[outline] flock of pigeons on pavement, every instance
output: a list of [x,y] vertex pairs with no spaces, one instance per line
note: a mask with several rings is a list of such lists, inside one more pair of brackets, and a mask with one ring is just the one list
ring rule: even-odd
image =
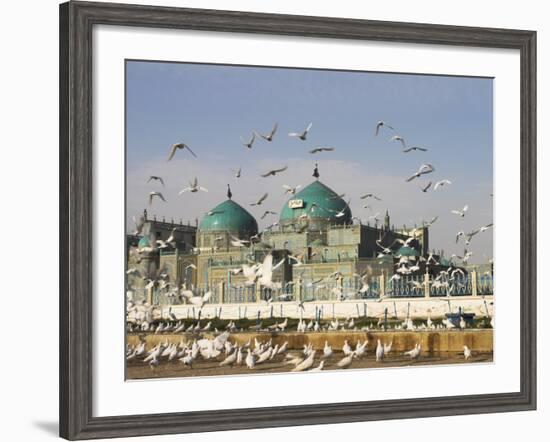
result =
[[[245,366],[252,371],[263,364],[284,371],[298,372],[302,371],[317,372],[329,367],[336,369],[350,368],[356,359],[366,358],[369,350],[377,363],[381,363],[390,358],[394,340],[387,342],[377,339],[376,346],[368,348],[369,340],[357,340],[354,348],[346,339],[341,349],[335,349],[325,340],[324,347],[316,349],[312,343],[305,344],[302,351],[290,350],[288,340],[281,344],[274,344],[272,338],[264,342],[259,341],[257,336],[242,345],[232,338],[232,333],[239,331],[234,321],[229,321],[224,331],[210,330],[210,322],[201,328],[200,321],[185,328],[184,321],[174,321],[175,333],[179,330],[182,334],[179,343],[171,342],[167,339],[148,349],[145,338],[134,346],[128,345],[126,351],[127,362],[147,364],[153,369],[163,362],[178,362],[191,369],[195,366],[204,367],[205,362],[209,367],[233,367]],[[419,360],[422,354],[422,343],[416,343],[413,348],[395,355],[392,360],[408,360],[412,362]],[[353,318],[340,323],[337,319],[329,322],[326,328],[336,330],[342,329],[347,330],[353,329]],[[288,318],[283,321],[272,325],[270,330],[274,333],[284,333],[288,323]],[[466,344],[463,348],[463,359],[467,360],[472,356],[472,352]],[[297,329],[305,331],[310,327],[301,319]],[[429,318],[427,324],[422,324],[421,329],[435,327]],[[205,337],[204,332],[214,331],[213,337]],[[320,327],[317,322],[312,328]],[[162,333],[157,330],[155,334]]]

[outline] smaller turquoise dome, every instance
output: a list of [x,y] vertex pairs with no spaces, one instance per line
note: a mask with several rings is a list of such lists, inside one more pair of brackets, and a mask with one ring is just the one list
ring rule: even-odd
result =
[[406,246],[402,246],[397,252],[397,255],[400,256],[420,256],[420,253],[415,249],[411,247]]
[[150,247],[151,245],[149,241],[148,237],[144,236],[142,236],[138,243],[138,248],[141,248]]
[[228,231],[246,233],[250,235],[254,235],[258,233],[258,224],[254,217],[244,208],[229,198],[214,208],[206,215],[202,219],[199,226],[199,231]]

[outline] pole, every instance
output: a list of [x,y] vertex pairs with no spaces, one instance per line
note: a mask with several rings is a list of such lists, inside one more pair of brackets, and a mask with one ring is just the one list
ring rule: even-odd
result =
[[384,314],[384,331],[387,331],[387,323],[388,311],[387,307],[385,307]]

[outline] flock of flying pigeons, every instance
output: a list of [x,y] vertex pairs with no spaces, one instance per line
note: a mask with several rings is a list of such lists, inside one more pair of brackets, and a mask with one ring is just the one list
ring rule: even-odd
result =
[[[269,143],[273,142],[278,130],[278,125],[276,122],[269,133],[261,133],[255,130],[252,131],[250,138],[246,139],[241,138],[242,145],[248,149],[252,149],[257,139],[261,139]],[[404,137],[400,135],[392,135],[389,141],[401,144],[403,153],[417,152],[427,152],[428,148],[416,145],[409,145]],[[435,167],[429,163],[424,163],[404,181],[410,182],[435,172]],[[434,182],[430,180],[420,186],[420,190],[425,193],[432,189],[436,191],[452,184],[449,179],[441,179]],[[179,191],[180,195],[186,193],[208,192],[207,188],[200,185],[197,176],[187,186]],[[181,142],[172,145],[168,157],[168,161],[172,160],[178,151],[186,151],[194,157],[198,157],[195,153],[187,144]],[[465,246],[468,246],[473,236],[486,230],[493,225],[490,223],[469,232],[460,231],[457,235],[457,241],[462,236],[466,239]],[[314,124],[310,123],[301,131],[289,132],[288,136],[305,142]],[[383,132],[395,131],[394,127],[382,120],[375,125],[375,136],[380,136]],[[259,175],[264,178],[271,177],[286,172],[289,166],[285,165],[279,168],[272,169]],[[161,191],[151,191],[148,195],[149,206],[153,203],[155,198],[167,202],[165,197]],[[336,147],[324,146],[318,146],[308,150],[310,154],[335,151]],[[294,195],[302,185],[295,185],[283,184],[284,193]],[[250,206],[262,206],[270,195],[266,192],[254,201],[250,202]],[[451,213],[464,218],[468,210],[468,204],[460,209],[452,209]],[[371,198],[378,201],[383,200],[372,193],[366,193],[358,197],[366,202]],[[164,186],[165,182],[161,176],[150,176],[147,182],[158,181]],[[278,214],[271,210],[265,210],[261,217],[263,219],[270,215]],[[379,221],[380,211],[370,216],[367,220]],[[240,178],[242,174],[242,167],[233,171],[235,178]],[[346,210],[335,211],[334,217],[341,217],[345,215]],[[266,228],[268,230],[279,225],[275,222]],[[423,225],[431,225],[438,217],[427,223],[423,222]],[[371,205],[367,204],[362,207],[372,210]],[[318,177],[318,172],[316,166],[313,176]],[[215,212],[206,212],[207,217],[215,214]],[[317,207],[313,206],[309,210],[313,213]],[[361,219],[354,217],[355,221],[362,223]],[[228,184],[228,195],[232,194]],[[338,197],[345,197],[344,193]],[[350,205],[351,199],[346,204]],[[463,254],[467,256],[467,250]],[[305,218],[309,214],[304,214]]]
[[[420,269],[420,262],[424,261],[427,266],[440,264],[432,252],[428,257],[411,257],[395,255],[395,245],[411,246],[420,233],[420,229],[412,230],[411,237],[405,240],[396,238],[392,244],[384,244],[384,237],[376,241],[379,248],[378,258],[390,256],[398,259],[395,273],[390,279],[390,283],[395,283],[404,275],[412,274]],[[245,264],[239,268],[232,270],[233,274],[243,273],[246,281],[244,285],[251,285],[258,282],[267,288],[278,288],[272,280],[273,273],[285,260],[273,264],[273,256],[269,252],[261,263]],[[169,289],[168,296],[182,296],[190,303],[200,307],[209,300],[209,294],[201,295],[184,287],[170,287],[165,271],[161,269],[154,275],[142,275],[149,285]],[[456,243],[463,237],[465,249],[462,256],[452,255],[450,260],[459,259],[466,265],[473,254],[466,249],[475,236],[488,230],[493,224],[490,223],[470,231],[460,230],[456,235]],[[430,283],[435,286],[453,290],[453,283],[458,284],[457,277],[464,276],[464,272],[453,265],[445,270],[441,270],[438,276]],[[148,245],[132,251],[139,259],[140,254],[174,246],[174,230],[167,240],[151,238]],[[276,122],[269,133],[260,133],[254,129],[249,139],[241,139],[243,146],[248,149],[252,149],[257,139],[272,143],[279,127]],[[400,144],[403,153],[420,152],[428,152],[427,148],[416,145],[409,145],[402,135],[394,135],[388,140]],[[435,172],[435,167],[429,163],[422,163],[417,171],[404,180],[410,182]],[[453,183],[447,178],[434,182],[430,181],[420,186],[421,192],[428,192],[431,187],[435,192]],[[248,247],[257,242],[261,242],[261,232],[254,237],[247,239],[232,237],[231,244],[235,247]],[[186,151],[194,157],[198,157],[186,143],[176,143],[171,147],[168,157],[168,161],[172,160],[178,151]],[[207,188],[201,186],[196,177],[178,193],[208,192]],[[290,132],[288,136],[304,142],[313,126],[310,122],[302,131]],[[385,132],[395,131],[394,127],[384,121],[378,121],[375,127],[375,136],[381,135]],[[335,147],[319,146],[309,150],[310,155],[335,151]],[[265,172],[260,176],[266,178],[285,172],[289,167],[285,166]],[[383,201],[380,197],[372,193],[363,193],[358,199],[365,201]],[[150,206],[156,198],[166,202],[164,195],[158,191],[151,191],[148,196]],[[468,204],[462,208],[450,210],[454,214],[465,219],[468,209]],[[250,203],[251,206],[262,206],[268,197],[268,193],[264,193],[256,200]],[[357,275],[363,283],[359,291],[363,293],[369,289],[366,275]],[[300,186],[283,185],[285,194],[295,194]],[[303,256],[288,256],[297,267],[302,264]],[[144,218],[138,221],[134,219],[136,226],[135,234],[141,234]],[[151,175],[148,180],[158,182],[164,187],[165,183],[163,177]],[[323,280],[310,282],[313,286],[331,278],[336,279],[342,275],[331,275]],[[428,222],[423,222],[423,227],[429,227],[438,220],[437,215]],[[332,215],[336,217],[343,216],[350,203],[348,199],[347,207]],[[273,211],[266,210],[260,218],[277,214]],[[242,167],[233,173],[236,178],[241,177]],[[308,217],[315,209],[314,204],[303,217]],[[139,274],[138,269],[129,269],[127,273]],[[378,222],[379,212],[369,218]],[[278,225],[276,221],[265,229],[268,230]],[[217,211],[206,212],[206,216],[214,215]],[[316,167],[313,176],[318,177],[318,172]],[[228,197],[232,196],[228,185]],[[343,299],[344,295],[339,293],[339,299]],[[412,280],[413,285],[421,284]],[[363,207],[373,209],[368,204]]]

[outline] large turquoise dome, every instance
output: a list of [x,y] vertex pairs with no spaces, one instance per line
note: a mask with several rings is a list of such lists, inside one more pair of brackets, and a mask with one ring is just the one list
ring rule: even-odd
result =
[[258,225],[254,217],[244,208],[232,200],[228,199],[217,206],[204,216],[199,225],[199,231],[228,231],[246,233],[250,235],[255,235],[258,231]]
[[[347,224],[351,223],[352,214],[348,204],[331,189],[320,181],[314,181],[287,201],[281,210],[280,221],[281,225],[290,224],[299,219],[302,215],[307,214],[309,219],[322,219],[331,224]],[[335,215],[343,211],[343,215],[337,216]]]

